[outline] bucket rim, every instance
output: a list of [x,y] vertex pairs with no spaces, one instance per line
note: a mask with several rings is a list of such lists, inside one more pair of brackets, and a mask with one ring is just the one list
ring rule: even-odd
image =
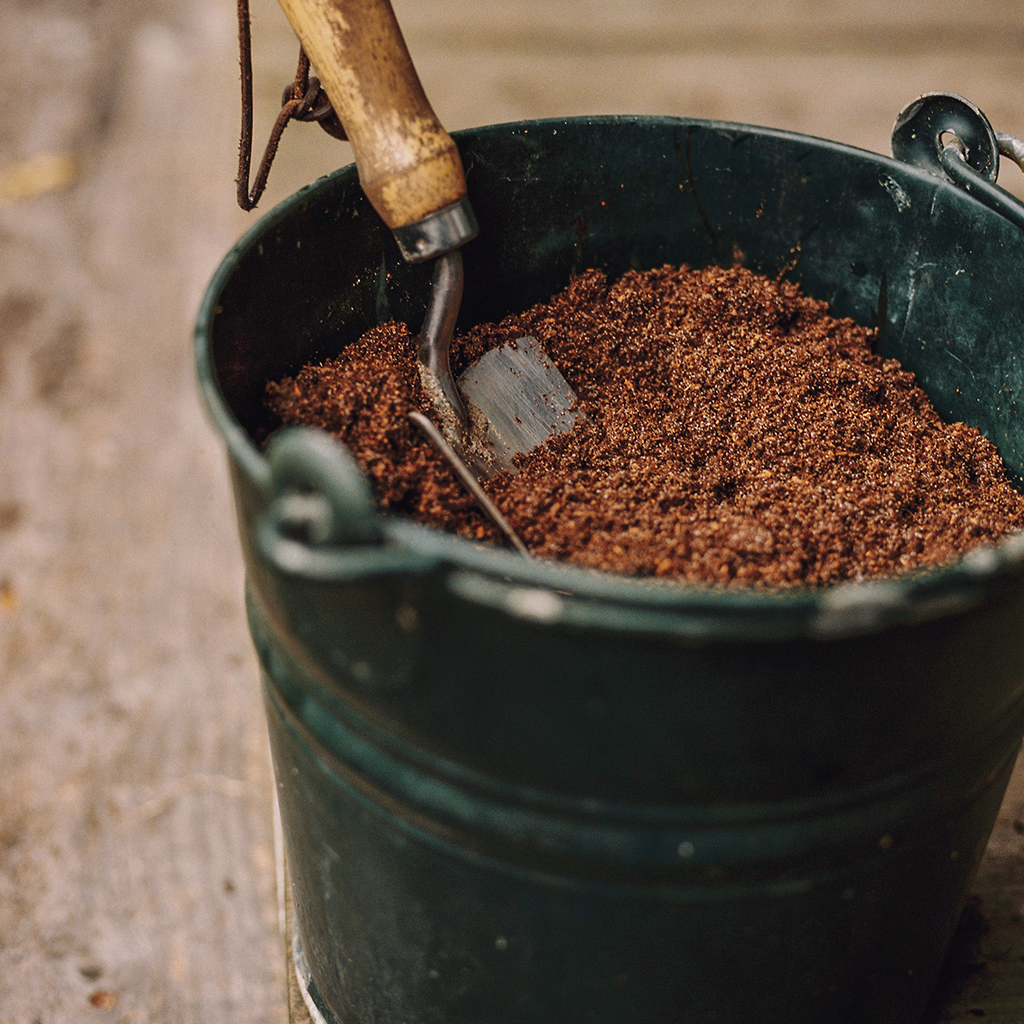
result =
[[[888,625],[932,619],[964,611],[984,600],[995,580],[1024,573],[1024,531],[1012,533],[996,544],[983,546],[942,565],[901,574],[815,586],[804,585],[774,589],[743,585],[699,584],[620,575],[559,562],[524,558],[510,549],[482,545],[378,510],[384,543],[377,548],[385,559],[401,551],[414,557],[405,563],[420,570],[443,565],[454,571],[468,597],[517,613],[509,593],[536,590],[594,602],[644,608],[658,617],[706,615],[736,621],[765,617],[769,635],[775,633],[787,619],[790,627],[824,638],[875,631]],[[220,296],[243,256],[313,194],[358,175],[354,164],[349,164],[304,186],[274,206],[240,236],[215,270],[200,302],[194,332],[194,359],[200,390],[207,412],[223,439],[230,459],[269,502],[274,492],[269,463],[230,408],[219,387],[213,353],[213,331]],[[453,131],[456,142],[502,133],[508,135],[556,131],[563,126],[618,126],[685,127],[749,133],[787,143],[832,151],[952,192],[961,201],[975,204],[980,216],[1003,218],[969,194],[922,169],[869,150],[812,135],[744,123],[675,116],[617,114],[520,120]],[[331,576],[330,559],[295,566],[297,575]],[[520,601],[523,618],[547,618],[527,601]]]

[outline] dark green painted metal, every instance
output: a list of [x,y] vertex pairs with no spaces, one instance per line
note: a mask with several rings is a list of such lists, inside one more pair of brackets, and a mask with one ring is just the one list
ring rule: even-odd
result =
[[[783,593],[663,586],[522,559],[372,512],[351,482],[351,462],[338,446],[291,435],[269,463],[252,440],[264,432],[263,384],[338,349],[383,318],[422,319],[430,270],[405,265],[347,169],[297,194],[261,221],[230,254],[212,282],[197,325],[198,374],[208,405],[228,447],[246,563],[251,629],[260,656],[302,947],[324,1015],[345,1024],[626,1024],[677,1022],[912,1024],[921,1013],[1001,799],[1024,726],[1024,543],[1015,538],[945,569],[899,579]],[[605,118],[495,126],[458,135],[481,236],[467,247],[463,324],[492,319],[550,295],[577,269],[734,262],[794,278],[841,313],[880,327],[880,348],[916,371],[943,415],[973,422],[998,444],[1017,481],[1024,479],[1024,430],[1014,396],[1024,385],[1022,350],[1024,241],[1018,228],[948,182],[894,161],[820,140],[750,127],[674,119]],[[312,485],[331,507],[287,502]]]
[[1020,228],[1024,230],[1024,204],[996,184],[1000,162],[999,142],[990,122],[974,104],[960,96],[948,93],[931,93],[918,98],[900,113],[892,134],[892,151],[897,159],[948,178]]
[[941,166],[953,181],[1024,231],[1024,207],[1017,199],[976,171],[968,164],[954,147],[950,146],[943,150],[940,158]]
[[990,122],[977,106],[964,98],[952,93],[929,93],[918,98],[901,111],[894,126],[891,141],[893,156],[900,160],[942,176],[941,154],[949,139],[955,138],[957,148],[965,162],[989,183],[996,183],[1000,160],[998,141]]

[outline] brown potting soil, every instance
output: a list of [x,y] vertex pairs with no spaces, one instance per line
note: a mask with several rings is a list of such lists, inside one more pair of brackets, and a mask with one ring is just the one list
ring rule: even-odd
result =
[[[830,316],[826,303],[803,296],[798,287],[738,268],[666,268],[628,273],[612,286],[600,272],[589,270],[545,304],[471,330],[453,341],[452,364],[456,375],[485,351],[529,334],[537,338],[573,387],[584,415],[571,432],[522,458],[519,472],[490,480],[486,489],[535,555],[615,572],[704,582],[791,586],[886,575],[940,563],[1024,526],[1024,498],[1011,487],[997,451],[976,429],[960,423],[944,424],[911,373],[872,352],[875,331]],[[327,429],[351,449],[373,482],[381,507],[470,538],[499,542],[500,536],[464,492],[447,465],[406,419],[410,409],[430,410],[418,378],[415,338],[404,324],[387,323],[370,331],[335,359],[268,386],[268,404],[284,424],[304,423]]]

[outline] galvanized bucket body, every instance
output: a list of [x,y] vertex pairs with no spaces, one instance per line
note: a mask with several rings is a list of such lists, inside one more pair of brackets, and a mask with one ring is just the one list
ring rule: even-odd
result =
[[[228,445],[247,569],[250,622],[261,662],[302,950],[312,996],[328,1021],[460,1024],[618,1022],[914,1022],[922,1011],[992,824],[1024,729],[1024,546],[1015,538],[943,570],[902,579],[785,593],[669,587],[519,559],[377,513],[346,452],[323,437],[296,436],[270,464],[251,439],[264,431],[263,386],[392,317],[418,324],[425,305],[430,269],[405,266],[348,168],[291,197],[238,243],[212,282],[197,328],[198,373],[212,414]],[[791,277],[842,314],[880,327],[880,350],[915,371],[942,415],[978,425],[999,447],[1017,481],[1024,477],[1024,431],[1013,396],[1024,383],[1020,346],[1024,245],[1019,230],[953,186],[891,160],[819,140],[756,128],[677,119],[603,118],[497,126],[458,135],[482,236],[466,248],[465,324],[494,319],[550,296],[577,270],[734,262]],[[290,495],[311,487],[334,512],[329,537],[315,544],[288,519]]]

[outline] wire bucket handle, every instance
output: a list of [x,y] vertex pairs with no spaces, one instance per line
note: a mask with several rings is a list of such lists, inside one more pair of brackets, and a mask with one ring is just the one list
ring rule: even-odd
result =
[[1024,230],[1024,204],[996,183],[1001,155],[1008,157],[1024,172],[1024,141],[1004,133],[997,133],[980,108],[957,94],[936,92],[923,95],[903,109],[896,120],[892,135],[892,153],[895,158],[953,182]]

